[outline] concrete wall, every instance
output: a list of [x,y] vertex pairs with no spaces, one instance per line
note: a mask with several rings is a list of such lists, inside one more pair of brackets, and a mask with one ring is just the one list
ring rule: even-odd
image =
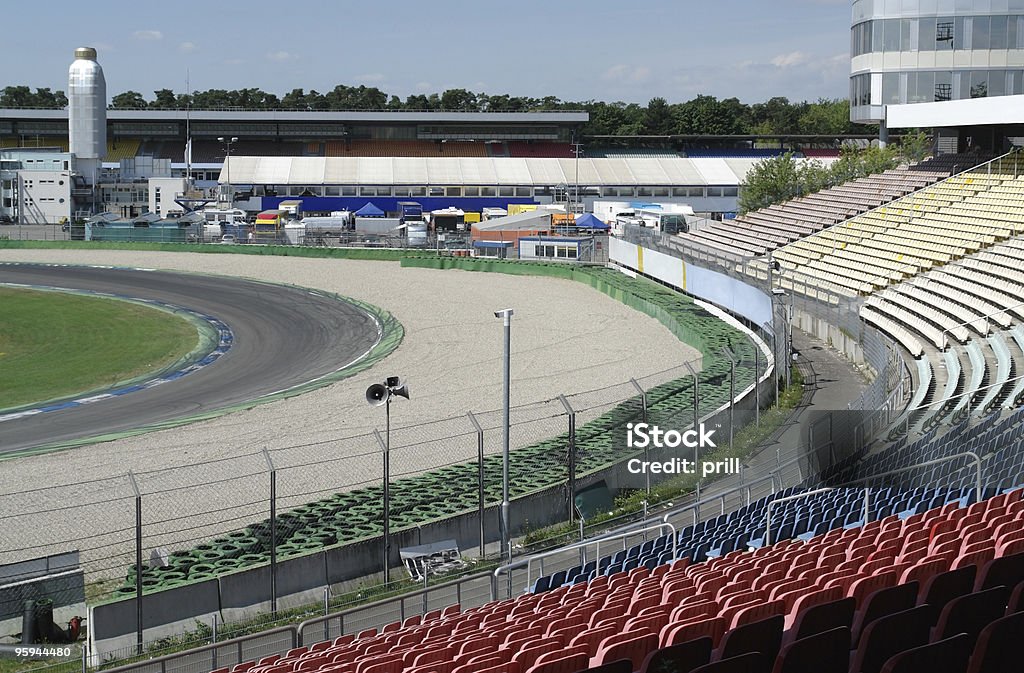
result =
[[754,287],[724,274],[689,263],[680,258],[638,246],[618,238],[611,238],[610,243],[610,260],[650,276],[697,297],[723,307],[757,325],[769,324],[772,320],[772,301],[769,295]]

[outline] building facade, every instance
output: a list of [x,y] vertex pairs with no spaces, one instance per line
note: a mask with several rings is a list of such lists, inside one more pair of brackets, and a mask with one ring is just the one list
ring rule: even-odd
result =
[[1024,0],[854,0],[852,7],[850,100],[852,121],[867,123],[884,122],[886,106],[893,105],[1024,94]]

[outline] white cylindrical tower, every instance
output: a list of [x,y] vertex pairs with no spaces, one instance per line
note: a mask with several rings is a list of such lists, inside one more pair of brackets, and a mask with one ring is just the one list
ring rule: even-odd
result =
[[81,47],[75,50],[75,60],[69,68],[68,94],[70,151],[76,155],[78,171],[90,181],[100,168],[107,149],[106,128],[106,109],[107,101],[105,80],[102,68],[97,62],[95,48]]

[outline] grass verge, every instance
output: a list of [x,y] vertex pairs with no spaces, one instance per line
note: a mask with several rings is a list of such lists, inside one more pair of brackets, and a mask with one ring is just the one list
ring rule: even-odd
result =
[[0,287],[0,297],[4,318],[0,323],[0,408],[9,408],[68,396],[109,386],[150,373],[156,373],[187,354],[197,344],[197,333],[194,325],[169,313],[141,304],[85,295]]

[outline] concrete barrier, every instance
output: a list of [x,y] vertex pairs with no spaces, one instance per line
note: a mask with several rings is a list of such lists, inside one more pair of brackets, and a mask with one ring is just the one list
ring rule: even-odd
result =
[[[194,630],[196,621],[209,622],[220,610],[220,596],[218,580],[211,579],[145,594],[142,599],[143,617],[143,641],[148,642]],[[131,656],[137,641],[137,616],[136,599],[132,598],[97,605],[90,608],[88,617],[90,650],[94,666],[112,657]]]

